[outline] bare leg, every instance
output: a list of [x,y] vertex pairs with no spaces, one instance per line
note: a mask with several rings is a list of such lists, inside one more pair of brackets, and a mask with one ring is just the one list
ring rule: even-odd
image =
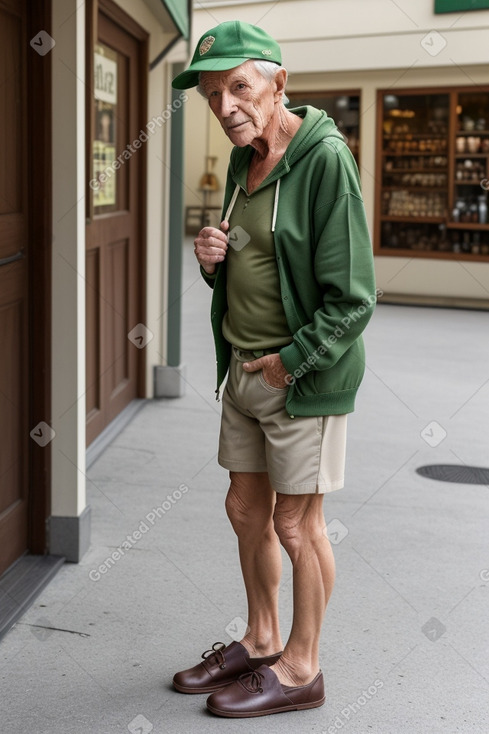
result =
[[282,657],[272,668],[282,684],[292,686],[304,685],[312,681],[319,670],[319,643],[321,628],[327,604],[333,588],[335,576],[335,566],[333,553],[325,531],[325,522],[322,505],[323,495],[314,494],[290,496],[278,493],[274,518],[276,531],[291,560],[293,568],[293,594],[294,608],[292,629]]
[[276,498],[276,494],[270,485],[267,473],[230,472],[231,484],[226,500],[226,508],[228,516],[237,535],[241,567],[248,601],[248,623],[249,631],[241,641],[252,657],[259,657],[280,652],[283,648],[280,634],[278,614],[278,594],[280,582],[282,561],[280,546],[273,522],[273,514]]

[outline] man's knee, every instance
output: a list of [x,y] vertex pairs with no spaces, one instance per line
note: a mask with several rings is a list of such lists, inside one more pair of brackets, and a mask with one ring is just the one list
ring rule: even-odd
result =
[[293,556],[299,549],[301,543],[302,533],[297,520],[293,511],[284,509],[277,504],[275,510],[273,518],[275,532],[278,536],[281,544],[289,554],[289,556]]
[[227,514],[233,528],[238,536],[251,532],[262,531],[272,520],[273,506],[271,500],[271,496],[267,495],[267,483],[261,475],[251,476],[232,472],[231,477],[231,483],[226,497],[225,506]]
[[304,545],[324,539],[324,530],[325,526],[321,500],[316,494],[312,500],[310,495],[287,496],[283,495],[278,495],[273,518],[275,531],[279,538],[282,545],[292,559],[299,554]]
[[249,509],[246,502],[241,498],[238,490],[233,482],[231,482],[225,501],[225,507],[227,515],[236,533],[246,524],[249,513]]

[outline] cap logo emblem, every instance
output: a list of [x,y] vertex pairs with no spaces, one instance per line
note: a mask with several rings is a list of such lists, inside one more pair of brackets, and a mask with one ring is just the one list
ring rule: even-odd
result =
[[262,50],[262,54],[268,56],[272,55],[272,51],[269,49],[264,49],[266,50]]
[[215,37],[211,36],[206,36],[208,37],[204,38],[199,47],[199,52],[200,56],[201,56],[208,52],[212,46],[215,41]]

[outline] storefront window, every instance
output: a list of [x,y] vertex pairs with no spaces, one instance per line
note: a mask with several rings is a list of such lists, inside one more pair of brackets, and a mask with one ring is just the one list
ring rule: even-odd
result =
[[324,92],[286,93],[290,100],[288,107],[297,107],[305,105],[311,105],[324,110],[335,122],[338,128],[343,135],[358,164],[359,160],[360,132],[360,92],[338,92],[330,93]]
[[489,228],[487,214],[487,198],[489,163],[489,92],[451,89],[444,91],[389,91],[379,93],[378,116],[380,148],[377,152],[377,195],[375,248],[376,254],[420,255],[449,258],[454,256],[469,259],[487,259],[489,255]]

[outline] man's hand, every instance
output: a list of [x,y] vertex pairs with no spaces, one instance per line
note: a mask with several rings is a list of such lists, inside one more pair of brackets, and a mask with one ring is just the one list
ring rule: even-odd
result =
[[200,265],[210,275],[215,272],[216,263],[223,261],[228,247],[228,237],[226,233],[229,228],[229,223],[226,221],[222,221],[219,229],[212,227],[204,227],[199,233],[194,241],[194,252]]
[[277,388],[283,388],[289,386],[291,382],[286,379],[291,377],[282,363],[279,354],[274,354],[266,355],[251,362],[247,362],[243,364],[243,369],[247,372],[252,373],[262,370],[265,382],[271,386]]

